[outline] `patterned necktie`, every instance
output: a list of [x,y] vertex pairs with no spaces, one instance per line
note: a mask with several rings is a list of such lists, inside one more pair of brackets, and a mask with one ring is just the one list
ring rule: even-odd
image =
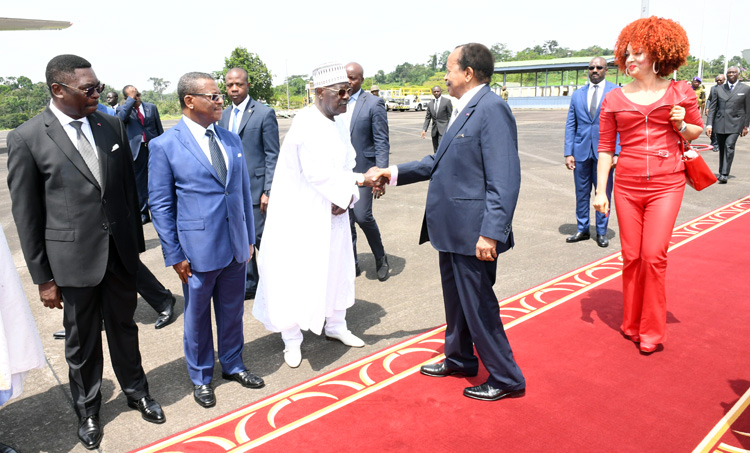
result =
[[598,91],[598,85],[593,85],[594,90],[589,108],[589,112],[592,119],[596,116],[595,115],[598,105],[597,95]]
[[222,184],[226,185],[227,170],[225,160],[224,162],[223,154],[214,135],[214,131],[207,129],[206,134],[209,138],[209,147],[212,165],[216,171]]
[[452,126],[457,117],[459,112],[457,108],[455,108],[452,114],[447,127],[446,130]]
[[234,119],[232,128],[232,132],[236,134],[238,129],[238,119],[239,109],[235,107],[233,111],[234,115]]
[[734,84],[733,86],[733,84],[729,84],[729,91],[732,91],[733,89]]
[[101,186],[99,163],[95,152],[91,144],[81,130],[82,125],[82,121],[73,121],[69,124],[76,129],[77,135],[77,148],[84,161],[96,180]]
[[[143,114],[141,112],[139,107],[136,111],[138,119],[141,125],[145,128],[145,119]],[[142,133],[143,143],[147,143],[146,135],[145,134],[145,129]]]

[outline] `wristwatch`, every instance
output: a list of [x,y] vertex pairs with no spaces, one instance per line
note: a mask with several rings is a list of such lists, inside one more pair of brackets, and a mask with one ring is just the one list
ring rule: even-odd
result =
[[679,130],[680,134],[681,133],[685,131],[687,127],[687,124],[684,120],[682,126]]
[[262,193],[268,197],[270,197],[270,190],[266,190]]
[[355,173],[356,184],[359,186],[361,186],[364,184],[365,180],[364,174],[360,173]]

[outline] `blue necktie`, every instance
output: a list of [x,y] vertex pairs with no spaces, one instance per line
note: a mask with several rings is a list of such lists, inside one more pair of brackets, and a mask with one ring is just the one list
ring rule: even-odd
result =
[[216,171],[222,184],[226,185],[227,170],[225,160],[224,162],[223,154],[214,135],[214,131],[207,129],[206,134],[209,138],[209,147],[212,165]]
[[233,123],[232,130],[233,133],[237,133],[238,125],[238,117],[239,109],[235,107],[233,111],[234,115],[234,119]]

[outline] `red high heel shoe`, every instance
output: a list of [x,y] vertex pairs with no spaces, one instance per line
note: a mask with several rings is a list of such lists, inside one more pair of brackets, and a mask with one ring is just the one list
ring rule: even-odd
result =
[[655,351],[656,351],[658,345],[654,344],[646,343],[640,343],[640,351],[643,353],[649,354],[654,352]]

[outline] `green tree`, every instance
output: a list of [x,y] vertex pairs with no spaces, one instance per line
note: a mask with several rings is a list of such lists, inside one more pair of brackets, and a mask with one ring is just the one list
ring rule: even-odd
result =
[[167,89],[171,82],[170,81],[166,81],[162,78],[150,77],[148,80],[152,83],[153,87],[153,91],[157,93],[159,97],[159,100],[163,100],[163,92]]
[[446,71],[447,61],[448,58],[451,52],[447,50],[446,49],[441,55],[438,61],[438,66],[437,70],[442,71]]
[[502,43],[495,43],[490,49],[495,59],[495,63],[509,61],[512,57],[512,52],[508,49],[506,44]]
[[214,75],[219,81],[219,87],[222,93],[226,94],[226,86],[224,80],[227,72],[231,69],[237,67],[245,69],[248,73],[249,85],[249,95],[255,99],[259,100],[263,100],[270,103],[274,97],[274,91],[272,83],[273,78],[271,73],[265,64],[258,55],[250,52],[244,47],[238,47],[234,49],[229,57],[225,59],[225,64],[223,69],[214,73]]
[[12,77],[0,78],[0,129],[7,129],[14,128],[41,112],[49,102],[50,98],[49,92],[45,83],[39,82],[34,84],[28,77],[22,76],[17,77]]

